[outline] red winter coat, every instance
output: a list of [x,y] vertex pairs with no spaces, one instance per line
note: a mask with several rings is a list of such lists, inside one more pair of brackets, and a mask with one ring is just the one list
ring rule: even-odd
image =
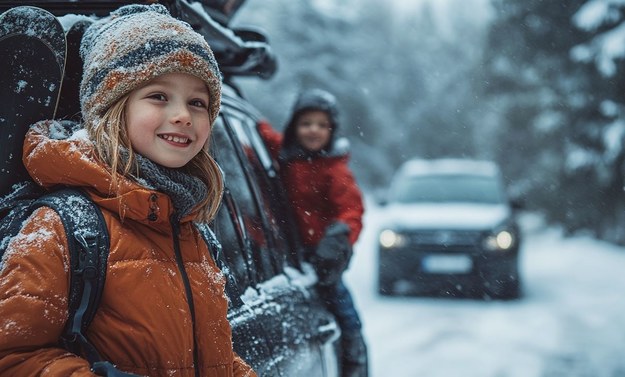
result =
[[[29,173],[46,188],[58,183],[86,188],[90,196],[101,208],[110,236],[110,252],[103,295],[97,312],[86,334],[102,356],[124,371],[153,377],[166,376],[192,377],[197,367],[202,377],[232,377],[255,376],[251,368],[233,352],[230,326],[226,318],[228,305],[224,290],[225,278],[217,268],[205,243],[188,216],[180,222],[179,244],[182,261],[191,286],[195,319],[193,323],[181,271],[176,260],[170,219],[173,209],[170,197],[126,179],[121,180],[118,191],[111,191],[109,171],[95,159],[91,143],[83,139],[54,140],[47,137],[47,130],[31,130],[25,142],[24,159]],[[94,377],[87,360],[70,353],[56,345],[68,317],[69,267],[68,243],[61,221],[56,212],[44,207],[36,211],[25,223],[20,233],[9,243],[0,272],[0,376]],[[197,364],[193,364],[195,344],[198,352]],[[149,216],[155,208],[157,212],[156,218]]]
[[352,244],[356,242],[362,229],[362,218],[364,211],[362,196],[354,177],[348,166],[348,154],[335,155],[331,153],[310,158],[299,158],[287,159],[279,158],[282,147],[283,137],[281,133],[277,132],[266,122],[260,122],[258,126],[259,133],[264,140],[272,156],[280,162],[280,174],[296,217],[299,231],[305,246],[316,246],[323,236],[326,228],[335,221],[341,221],[347,224],[350,229],[349,239]]

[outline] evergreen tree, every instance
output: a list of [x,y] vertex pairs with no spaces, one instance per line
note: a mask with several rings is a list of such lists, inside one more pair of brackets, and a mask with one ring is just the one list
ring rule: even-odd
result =
[[534,0],[520,2],[513,0],[498,0],[493,3],[498,16],[491,29],[485,57],[485,92],[489,99],[485,103],[486,109],[497,109],[498,114],[490,117],[485,127],[499,144],[497,151],[498,158],[514,187],[526,195],[531,208],[544,210],[550,219],[564,224],[569,231],[588,229],[603,238],[611,237],[615,221],[611,209],[620,206],[621,200],[616,193],[622,190],[622,180],[601,158],[605,146],[601,139],[602,129],[609,121],[604,112],[599,111],[607,94],[615,91],[614,83],[600,78],[595,70],[570,58],[572,49],[585,39],[585,33],[572,25],[573,16],[585,1],[572,0],[565,3]]
[[[412,157],[473,156],[481,150],[475,146],[481,139],[474,137],[480,118],[470,115],[475,111],[477,98],[474,90],[476,68],[482,47],[484,26],[466,17],[474,11],[471,4],[462,2],[453,8],[447,20],[448,28],[442,32],[431,6],[400,14],[386,2],[366,0],[336,2],[263,0],[247,4],[239,15],[266,29],[280,62],[277,75],[271,81],[241,80],[244,90],[261,111],[279,128],[284,124],[297,91],[303,87],[320,86],[335,93],[340,100],[345,126],[342,131],[352,142],[352,165],[362,185],[370,187],[385,186],[398,164]],[[317,3],[332,4],[330,11]]]
[[625,202],[623,195],[625,164],[625,149],[623,145],[625,134],[625,91],[623,90],[625,83],[625,4],[618,0],[588,0],[573,17],[574,24],[586,33],[583,43],[573,48],[572,53],[574,60],[595,67],[600,75],[596,79],[599,84],[595,88],[596,100],[592,107],[587,108],[589,112],[599,113],[602,117],[597,117],[596,128],[588,131],[581,140],[580,148],[585,148],[590,158],[581,166],[585,174],[593,176],[598,182],[598,186],[595,211],[599,212],[601,227],[598,232],[600,237],[625,244],[625,236],[622,231],[625,221]]

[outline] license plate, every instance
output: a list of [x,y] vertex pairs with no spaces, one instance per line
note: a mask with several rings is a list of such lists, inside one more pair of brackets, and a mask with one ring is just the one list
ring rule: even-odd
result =
[[460,254],[462,255],[430,255],[423,258],[422,263],[423,271],[431,273],[469,273],[473,267],[473,261],[469,256]]

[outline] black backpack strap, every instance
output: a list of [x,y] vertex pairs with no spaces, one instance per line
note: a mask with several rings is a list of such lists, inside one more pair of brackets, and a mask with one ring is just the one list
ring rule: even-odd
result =
[[[13,211],[16,207],[18,208],[27,209],[31,202],[40,197],[43,193],[42,189],[32,181],[25,181],[14,185],[11,192],[0,198],[0,219],[4,219],[9,212]],[[11,217],[16,218],[15,214]],[[14,236],[14,233],[10,234]]]
[[131,377],[136,375],[118,371],[112,363],[103,360],[95,348],[84,335],[98,308],[104,287],[110,243],[108,230],[100,208],[80,189],[64,188],[44,194],[43,190],[32,182],[26,182],[15,186],[10,194],[0,198],[0,233],[4,237],[0,243],[0,257],[5,252],[9,239],[18,234],[24,222],[39,207],[48,207],[57,212],[63,224],[68,244],[71,267],[68,310],[68,320],[61,336],[60,345],[69,351],[86,358],[90,364],[93,372],[100,376],[121,377]]
[[84,192],[76,189],[65,188],[43,196],[33,203],[34,208],[44,206],[52,208],[59,214],[65,229],[69,248],[71,267],[69,302],[69,317],[61,338],[61,344],[68,350],[87,359],[95,373],[102,376],[135,376],[118,370],[110,362],[104,361],[95,348],[86,337],[85,333],[93,318],[99,305],[104,287],[110,243],[109,236],[105,221],[99,208]]

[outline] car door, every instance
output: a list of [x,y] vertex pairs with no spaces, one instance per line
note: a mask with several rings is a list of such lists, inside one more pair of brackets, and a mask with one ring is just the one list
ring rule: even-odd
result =
[[263,144],[253,143],[249,126],[256,121],[246,112],[225,100],[220,118],[215,124],[212,139],[213,152],[224,173],[226,190],[222,207],[214,224],[214,228],[223,245],[223,268],[228,278],[227,293],[231,299],[229,318],[232,324],[235,348],[261,375],[276,376],[336,376],[336,360],[333,343],[338,336],[338,329],[333,317],[323,306],[312,289],[315,275],[300,264],[297,242],[288,213],[284,208],[285,202],[279,189],[279,181],[275,170],[267,169],[271,164],[264,148]]

